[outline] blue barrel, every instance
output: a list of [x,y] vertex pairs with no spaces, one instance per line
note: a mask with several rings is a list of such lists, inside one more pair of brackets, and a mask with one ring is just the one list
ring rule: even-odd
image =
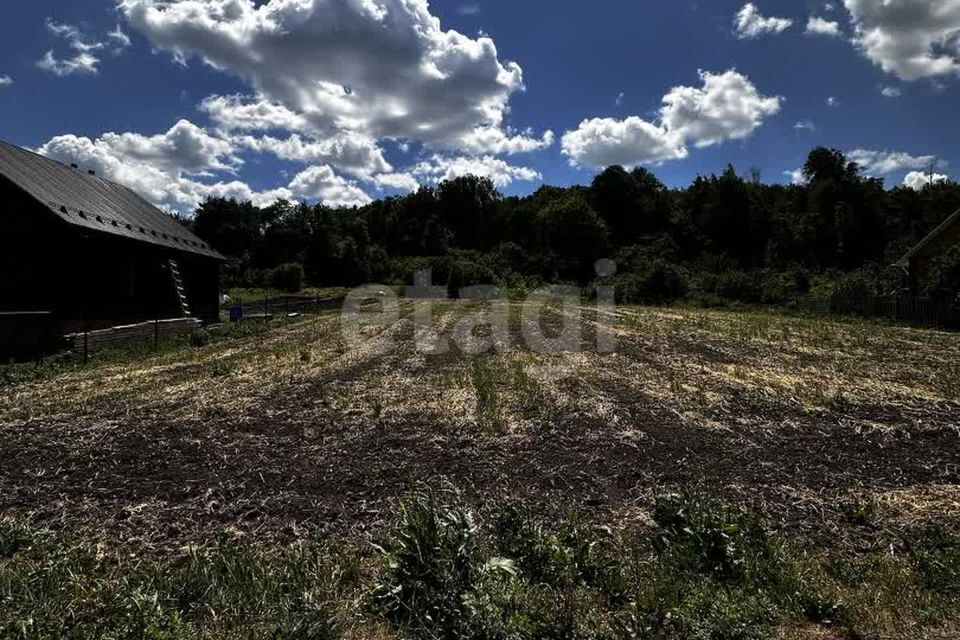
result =
[[239,305],[232,305],[229,310],[229,317],[231,322],[239,322],[243,317],[243,307]]

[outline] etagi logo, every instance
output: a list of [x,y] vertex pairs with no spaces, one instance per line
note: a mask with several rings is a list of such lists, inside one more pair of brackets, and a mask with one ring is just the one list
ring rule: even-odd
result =
[[[544,355],[571,357],[581,352],[613,353],[617,347],[614,327],[617,317],[614,286],[598,286],[588,292],[569,285],[554,285],[541,288],[520,299],[508,299],[499,288],[489,285],[477,285],[460,288],[457,297],[466,304],[458,310],[467,312],[464,316],[451,319],[448,288],[433,284],[431,270],[416,272],[413,285],[406,287],[403,302],[392,288],[382,285],[368,285],[350,290],[341,312],[341,330],[348,348],[386,354],[397,348],[397,335],[411,324],[416,352],[427,355],[443,355],[455,347],[468,356],[521,349]],[[616,274],[616,264],[610,260],[599,260],[594,271],[602,278]]]

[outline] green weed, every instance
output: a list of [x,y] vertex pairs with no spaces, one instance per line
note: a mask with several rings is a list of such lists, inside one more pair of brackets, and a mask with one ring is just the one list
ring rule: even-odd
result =
[[443,637],[450,637],[468,616],[465,599],[476,583],[480,563],[477,552],[476,526],[471,512],[458,504],[456,496],[450,492],[425,489],[413,494],[400,504],[401,517],[392,542],[385,548],[386,566],[382,582],[374,589],[373,598],[393,624],[429,635],[432,628]]
[[189,549],[173,556],[157,558],[135,558],[125,553],[107,554],[93,545],[71,544],[47,532],[24,539],[17,526],[0,522],[0,540],[19,539],[15,548],[4,542],[6,555],[0,557],[0,637],[11,640],[128,638],[142,640],[176,640],[201,637],[215,637],[331,639],[337,637],[341,622],[336,615],[338,595],[354,587],[360,576],[354,557],[325,546],[307,543],[272,550],[223,543],[211,549]]
[[471,361],[471,379],[476,396],[476,418],[483,431],[488,434],[497,434],[503,432],[503,423],[498,404],[497,373],[488,356],[478,356]]
[[918,574],[921,582],[926,588],[941,593],[960,594],[960,539],[937,528],[933,528],[920,533],[911,544],[911,551],[916,563]]
[[535,418],[543,415],[546,408],[546,398],[543,388],[537,380],[528,374],[522,361],[514,361],[511,365],[511,375],[512,389],[518,411],[521,416],[527,418]]
[[655,503],[653,542],[601,534],[571,512],[566,517],[543,519],[524,501],[511,499],[474,510],[453,488],[418,488],[401,501],[395,526],[383,537],[376,569],[367,570],[358,552],[309,541],[289,546],[268,547],[224,541],[210,548],[192,547],[156,555],[77,542],[6,519],[0,520],[0,637],[16,640],[89,639],[185,640],[189,638],[255,638],[321,640],[356,636],[351,625],[392,627],[399,638],[423,640],[760,640],[776,636],[776,629],[814,624],[834,627],[839,637],[919,637],[921,628],[955,619],[960,588],[960,541],[938,529],[909,534],[907,555],[840,556],[826,562],[801,552],[765,528],[758,515],[691,492],[662,495]]

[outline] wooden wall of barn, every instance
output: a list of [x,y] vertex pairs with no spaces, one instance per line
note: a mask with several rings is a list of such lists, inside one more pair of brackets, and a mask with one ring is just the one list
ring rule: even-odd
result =
[[219,262],[214,259],[74,226],[61,220],[4,180],[0,181],[0,312],[50,311],[62,333],[87,329],[96,329],[149,320],[181,317],[181,312],[166,262],[172,258],[178,261],[193,315],[207,322],[217,322],[219,311]]

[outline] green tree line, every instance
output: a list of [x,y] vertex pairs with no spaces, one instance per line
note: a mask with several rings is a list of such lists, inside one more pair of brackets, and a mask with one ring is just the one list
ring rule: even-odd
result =
[[[598,174],[589,186],[543,187],[525,197],[503,197],[489,179],[466,175],[408,195],[384,198],[362,207],[343,209],[283,201],[261,208],[247,202],[212,198],[200,205],[189,222],[195,233],[230,259],[223,275],[227,286],[271,285],[271,275],[301,265],[307,281],[314,286],[350,286],[368,282],[410,284],[414,270],[432,268],[436,284],[448,284],[452,292],[469,283],[495,284],[508,291],[528,290],[548,282],[587,286],[596,280],[595,261],[606,257],[616,261],[617,274],[606,277],[626,302],[663,302],[690,297],[706,303],[741,302],[780,304],[808,291],[827,293],[842,289],[878,294],[893,293],[906,287],[905,275],[890,265],[960,206],[960,184],[949,182],[931,184],[919,191],[905,187],[885,188],[882,180],[868,177],[840,151],[817,147],[803,166],[805,185],[763,184],[757,175],[744,179],[731,165],[719,175],[699,176],[686,188],[668,189],[649,169],[612,166]],[[952,250],[934,269],[925,293],[955,297],[960,289],[960,252]]]

